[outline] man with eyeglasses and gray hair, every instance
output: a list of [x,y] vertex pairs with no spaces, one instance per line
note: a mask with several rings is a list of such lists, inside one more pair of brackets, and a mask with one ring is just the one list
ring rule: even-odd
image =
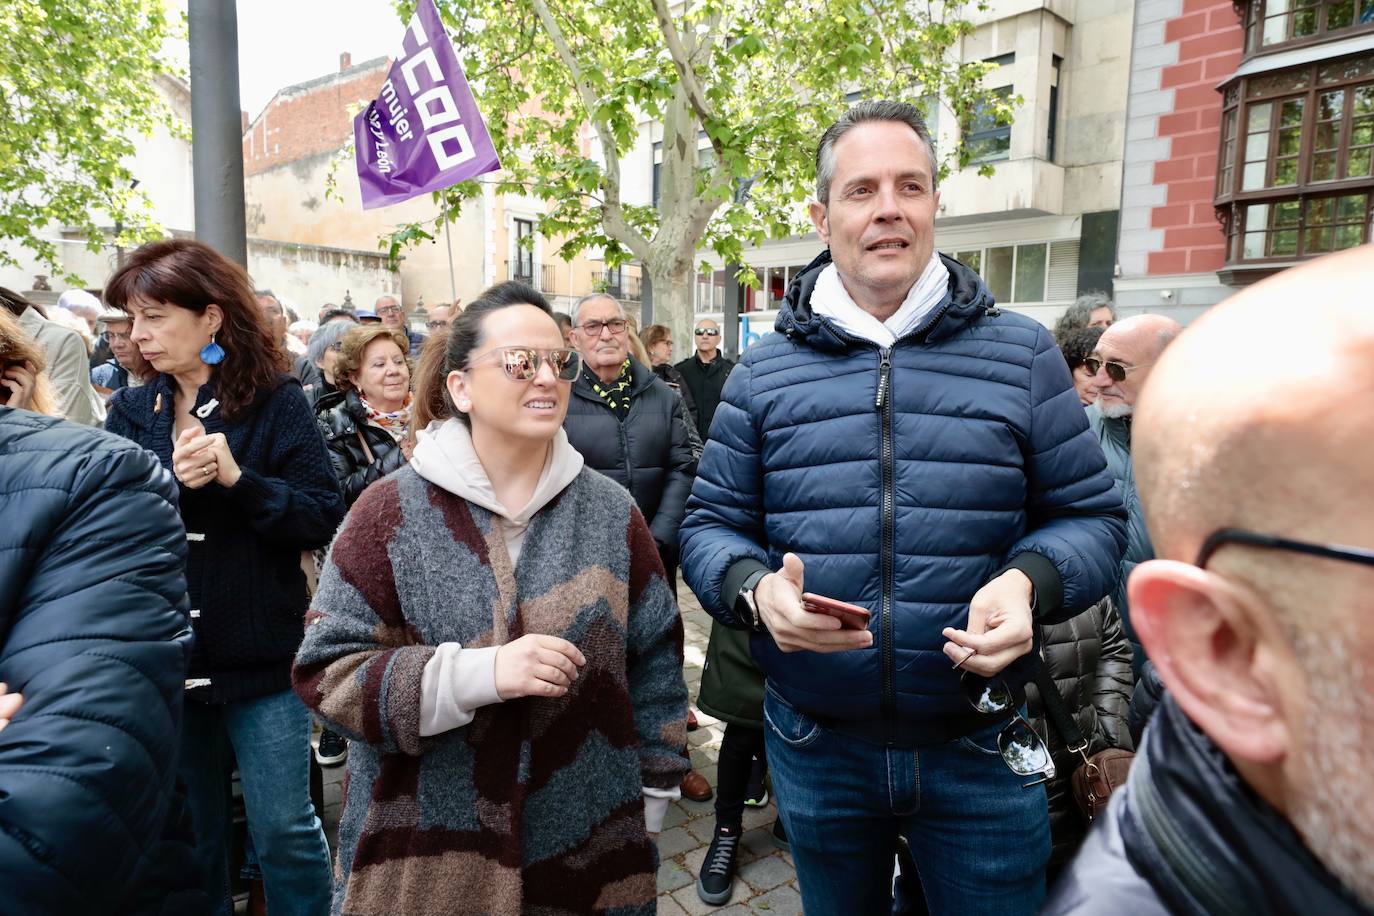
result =
[[409,342],[408,357],[417,358],[427,336],[408,328],[406,311],[397,297],[389,294],[381,295],[375,302],[374,310],[384,326],[400,331],[406,335]]
[[[621,484],[630,492],[653,533],[671,590],[676,597],[678,534],[696,468],[699,445],[683,400],[650,369],[630,356],[626,313],[617,299],[600,292],[582,297],[574,306],[572,342],[582,356],[583,371],[574,383],[564,426],[571,445],[581,453],[587,465]],[[694,769],[682,780],[682,794],[702,802],[713,796],[709,783]]]
[[[893,862],[901,839],[911,848],[924,908],[942,916],[1031,916],[1043,902],[1051,846],[1044,779],[1054,771],[1044,742],[1018,713],[1037,665],[1035,625],[1064,621],[1112,590],[1125,540],[1123,511],[1063,360],[1046,328],[1025,316],[1001,311],[976,273],[934,249],[938,161],[924,120],[915,105],[867,100],[848,110],[821,138],[817,152],[817,194],[809,213],[827,248],[789,285],[774,333],[749,346],[726,383],[682,528],[683,575],[708,612],[724,625],[751,629],[751,653],[767,676],[764,709],[768,760],[808,916],[891,913]],[[708,861],[731,842],[718,827]]]
[[1127,578],[1136,565],[1154,556],[1136,486],[1131,454],[1132,417],[1136,401],[1153,367],[1165,349],[1182,330],[1177,321],[1162,315],[1144,314],[1113,323],[1101,336],[1091,356],[1083,363],[1097,391],[1096,400],[1087,410],[1089,423],[1107,458],[1108,467],[1128,514],[1127,544],[1117,585],[1112,595],[1133,650],[1133,672],[1140,678],[1146,655],[1131,623],[1126,583]]
[[1114,797],[1045,910],[1050,914],[1158,916],[1165,913],[1319,914],[1333,916],[1374,913],[1374,701],[1374,465],[1367,450],[1374,437],[1374,317],[1364,292],[1374,286],[1374,249],[1367,245],[1285,271],[1237,293],[1196,320],[1157,362],[1133,412],[1135,473],[1158,558],[1138,565],[1129,582],[1135,626],[1167,691],[1145,733],[1128,782]]

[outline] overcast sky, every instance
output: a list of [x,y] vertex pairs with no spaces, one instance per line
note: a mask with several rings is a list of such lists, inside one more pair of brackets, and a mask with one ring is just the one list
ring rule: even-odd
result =
[[256,117],[278,89],[338,71],[340,53],[350,52],[354,65],[378,56],[395,55],[400,48],[404,25],[394,13],[390,0],[237,0],[241,107],[248,112],[250,120]]

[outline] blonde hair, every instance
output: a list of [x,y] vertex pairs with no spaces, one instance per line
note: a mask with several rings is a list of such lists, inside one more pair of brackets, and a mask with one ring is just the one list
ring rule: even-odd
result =
[[[46,363],[41,347],[21,329],[16,318],[6,309],[0,309],[0,373],[12,365],[32,364],[37,373],[35,386],[28,409],[38,413],[53,416],[61,416],[50,381],[44,371]],[[7,398],[9,389],[3,389],[0,393]]]
[[627,324],[627,340],[630,353],[637,361],[646,366],[650,366],[651,362],[646,348],[638,336],[637,321],[627,310],[621,309],[625,313]]

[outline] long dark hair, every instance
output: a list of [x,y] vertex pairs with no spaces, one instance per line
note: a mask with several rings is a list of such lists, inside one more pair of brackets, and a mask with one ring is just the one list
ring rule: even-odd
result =
[[417,431],[430,420],[456,417],[466,425],[470,424],[467,414],[455,409],[445,383],[449,373],[464,368],[483,340],[482,326],[486,317],[497,310],[518,305],[530,305],[553,317],[553,311],[546,299],[532,287],[519,281],[508,281],[491,286],[453,318],[446,336],[430,340],[421,355],[415,384],[413,426]]
[[43,319],[48,317],[45,309],[37,303],[30,300],[18,293],[0,286],[0,304],[7,308],[14,317],[19,318],[27,308],[33,308]]
[[217,394],[224,417],[232,420],[252,405],[260,391],[273,389],[280,384],[288,362],[265,322],[246,271],[205,244],[193,240],[174,239],[141,245],[108,281],[103,298],[109,304],[128,313],[130,301],[136,298],[167,304],[203,314],[212,302],[221,309],[224,319],[215,339],[225,352],[224,361],[216,368]]

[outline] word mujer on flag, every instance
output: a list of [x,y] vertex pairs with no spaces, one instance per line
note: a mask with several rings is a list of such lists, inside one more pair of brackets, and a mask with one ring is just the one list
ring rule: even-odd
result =
[[420,0],[403,37],[401,54],[392,65],[380,93],[354,120],[356,158],[363,208],[369,209],[398,203],[500,168],[500,163],[461,66],[432,0]]

